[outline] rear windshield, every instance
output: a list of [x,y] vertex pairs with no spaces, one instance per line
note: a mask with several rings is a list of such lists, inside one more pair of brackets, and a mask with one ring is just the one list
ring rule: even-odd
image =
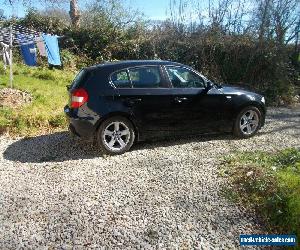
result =
[[83,69],[76,75],[76,76],[71,85],[70,91],[71,90],[73,90],[83,86],[86,82],[88,79],[90,75],[90,74],[87,70]]

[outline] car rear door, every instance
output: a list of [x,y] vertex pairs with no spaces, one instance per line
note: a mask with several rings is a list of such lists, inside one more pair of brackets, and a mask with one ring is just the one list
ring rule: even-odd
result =
[[170,89],[168,84],[163,76],[162,70],[160,66],[139,66],[137,67],[128,68],[112,74],[111,80],[116,89],[116,94],[115,99],[119,106],[119,110],[123,110],[131,114],[139,128],[145,131],[164,131],[169,130],[170,120],[172,109],[170,94]]

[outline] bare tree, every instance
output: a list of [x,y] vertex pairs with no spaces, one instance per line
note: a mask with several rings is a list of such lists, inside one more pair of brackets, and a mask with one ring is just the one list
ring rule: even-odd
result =
[[271,16],[272,0],[262,0],[258,2],[257,10],[256,8],[254,12],[255,13],[254,20],[258,27],[258,34],[259,44],[262,45],[265,39],[265,38],[269,38],[270,34]]
[[[298,23],[300,13],[297,11],[300,11],[299,8],[300,2],[297,0],[274,0],[273,8],[272,13],[274,29],[275,36],[276,42],[280,45],[284,45],[284,44],[289,42],[295,38],[297,34],[296,35],[297,31],[293,29],[296,28]],[[299,33],[299,28],[298,31]]]
[[195,26],[196,18],[194,17],[198,17],[198,22],[196,23],[196,27],[198,23],[198,27],[202,26],[208,26],[215,30],[221,30],[227,32],[239,33],[243,33],[249,29],[245,21],[249,16],[249,11],[246,6],[247,0],[208,0],[208,2],[203,2],[195,0],[170,0],[169,7],[170,14],[172,22],[178,26],[183,23],[186,25]]
[[297,34],[297,27],[299,18],[300,6],[300,0],[259,0],[254,11],[254,21],[256,25],[260,44],[262,44],[265,39],[269,40],[274,39],[279,46],[283,45],[292,41],[296,38]]
[[184,23],[191,20],[189,18],[191,14],[191,12],[189,8],[192,3],[193,5],[193,0],[170,0],[169,5],[169,13],[173,24],[178,25]]
[[79,27],[80,21],[80,12],[78,6],[77,0],[70,0],[70,9],[69,13],[71,20],[72,26],[76,28]]
[[299,55],[299,59],[300,57],[300,45],[299,47],[300,41],[300,14],[298,17],[298,20],[295,26],[294,33],[295,39],[294,37],[295,41],[295,53]]
[[[69,1],[70,5],[69,14],[71,21],[72,26],[76,28],[79,27],[80,21],[80,11],[78,5],[78,0],[44,0],[45,3],[48,4],[55,5],[59,5],[67,3]],[[16,4],[20,2],[25,6],[31,6],[36,1],[32,0],[8,0],[9,4],[13,7]]]
[[230,5],[227,10],[224,27],[227,32],[231,32],[235,34],[246,34],[248,31],[250,27],[248,23],[249,15],[250,13],[249,6],[247,6],[247,0],[234,0],[236,1],[231,1]]
[[223,23],[226,16],[226,13],[228,13],[230,2],[229,0],[219,0],[216,6],[211,7],[211,3],[210,6],[210,12],[209,10],[211,22],[213,27],[222,27],[224,23]]

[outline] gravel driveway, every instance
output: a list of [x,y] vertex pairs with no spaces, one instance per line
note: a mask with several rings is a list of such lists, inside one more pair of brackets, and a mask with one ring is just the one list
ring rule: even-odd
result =
[[270,109],[265,127],[256,137],[246,140],[236,140],[230,135],[207,136],[163,142],[140,143],[134,147],[132,151],[121,156],[101,157],[84,143],[73,140],[64,132],[16,140],[0,136],[0,248],[54,248],[69,249],[73,247],[80,249],[104,246],[108,248],[168,248],[231,249],[238,248],[238,238],[240,233],[257,233],[263,230],[252,216],[246,213],[244,209],[228,202],[219,195],[223,180],[217,175],[220,159],[235,150],[274,150],[291,146],[300,147],[300,109],[281,109]]

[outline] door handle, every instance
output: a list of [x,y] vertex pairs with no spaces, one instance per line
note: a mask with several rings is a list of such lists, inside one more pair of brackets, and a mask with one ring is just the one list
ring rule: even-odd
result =
[[183,103],[181,102],[188,100],[188,98],[184,97],[175,97],[175,99],[174,100],[179,103]]
[[142,99],[140,98],[127,98],[123,101],[125,101],[126,105],[131,106],[137,103],[142,101]]
[[131,98],[133,99],[129,98],[130,103],[131,102],[135,102],[133,103],[137,102],[141,102],[143,100],[140,98]]

